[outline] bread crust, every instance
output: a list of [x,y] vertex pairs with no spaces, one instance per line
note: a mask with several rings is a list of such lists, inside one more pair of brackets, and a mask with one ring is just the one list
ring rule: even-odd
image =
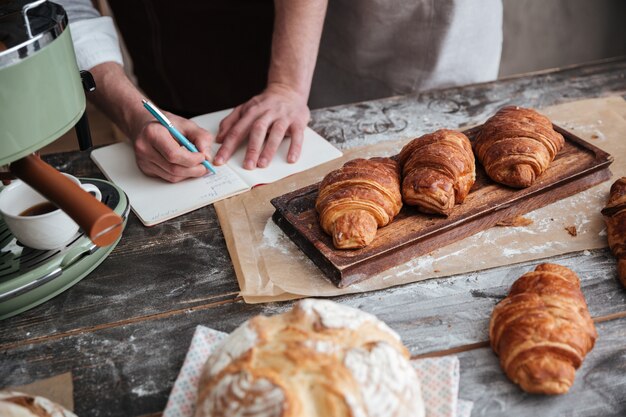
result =
[[554,130],[550,120],[534,110],[513,106],[503,108],[485,122],[474,142],[474,151],[478,160],[482,163],[489,177],[496,182],[515,188],[527,188],[545,171],[564,145],[564,139],[562,135]]
[[622,177],[614,182],[611,187],[607,204],[602,211],[607,228],[607,235],[609,247],[617,260],[618,277],[623,286],[626,287],[626,177]]
[[421,212],[449,215],[456,204],[461,204],[468,195],[476,177],[474,157],[469,139],[463,133],[446,129],[440,129],[435,132],[427,134],[413,140],[403,147],[398,157],[402,170],[402,197],[405,204],[418,207]]
[[580,288],[580,281],[574,272],[563,266],[545,263],[536,267],[535,271],[526,273],[513,284],[508,296],[495,307],[492,313],[489,330],[491,346],[493,350],[500,358],[500,363],[507,376],[528,393],[559,394],[567,392],[574,382],[575,372],[581,365],[587,353],[593,348],[597,335],[594,324],[589,314],[586,302]]
[[357,159],[349,161],[342,167],[327,174],[320,185],[319,192],[316,202],[316,209],[322,229],[333,238],[334,247],[338,249],[356,249],[365,247],[373,240],[379,227],[383,227],[390,223],[399,212],[402,206],[402,201],[400,193],[400,174],[398,162],[390,158],[377,158],[368,159]]
[[225,417],[233,415],[268,417],[424,417],[424,410],[419,379],[409,360],[409,354],[396,333],[372,315],[325,300],[308,299],[297,303],[291,311],[270,317],[258,316],[245,323],[228,337],[207,361],[200,380],[196,417]]

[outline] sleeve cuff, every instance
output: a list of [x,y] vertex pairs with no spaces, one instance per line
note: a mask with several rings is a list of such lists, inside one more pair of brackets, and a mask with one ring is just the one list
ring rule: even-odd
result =
[[105,16],[96,18],[82,20],[74,22],[69,25],[73,41],[77,61],[79,69],[84,70],[88,70],[104,62],[116,62],[123,66],[123,60],[116,31],[111,17]]

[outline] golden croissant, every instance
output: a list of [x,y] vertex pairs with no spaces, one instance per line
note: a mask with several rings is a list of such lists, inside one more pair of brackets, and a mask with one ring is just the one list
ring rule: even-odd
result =
[[501,366],[508,377],[528,393],[559,394],[567,392],[574,382],[575,370],[579,368],[587,353],[593,348],[597,334],[580,287],[579,279],[575,273],[566,267],[554,264],[541,264],[532,272],[526,273],[514,283],[507,297],[495,306],[491,318],[489,332],[492,350],[499,356]]
[[484,123],[474,143],[474,151],[478,159],[482,164],[490,178],[497,182],[516,188],[524,188],[530,186],[547,168],[564,145],[564,139],[562,135],[554,130],[552,124],[548,118],[531,109],[510,106],[502,109]]
[[452,130],[442,129],[433,133],[424,135],[413,140],[403,147],[399,155],[399,161],[401,165],[403,177],[402,186],[402,196],[405,204],[417,206],[420,211],[448,215],[454,206],[463,202],[475,181],[475,166],[474,157],[469,139],[464,134]]
[[383,227],[390,223],[399,212],[402,206],[400,191],[400,179],[399,166],[395,160],[388,158],[374,158],[370,159],[356,159],[348,162],[341,168],[327,174],[320,185],[316,206],[322,229],[333,238],[333,243],[336,249],[353,249],[365,247],[374,239],[378,227]]
[[611,186],[609,198],[607,205],[602,211],[607,226],[608,244],[618,261],[618,275],[622,285],[626,286],[626,177],[622,177]]

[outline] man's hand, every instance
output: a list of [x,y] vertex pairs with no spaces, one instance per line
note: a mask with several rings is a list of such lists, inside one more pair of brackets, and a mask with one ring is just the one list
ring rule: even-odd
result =
[[285,135],[291,136],[291,142],[286,161],[293,163],[297,161],[301,153],[304,131],[310,117],[310,113],[307,104],[327,4],[327,0],[275,0],[275,18],[272,42],[272,52],[267,87],[264,92],[238,107],[221,122],[216,142],[223,143],[214,160],[216,165],[223,164],[229,159],[240,144],[247,138],[248,144],[243,166],[247,169],[262,168],[269,165]]
[[187,178],[198,177],[206,174],[207,170],[201,163],[205,158],[211,160],[210,149],[213,138],[211,134],[191,121],[165,112],[176,128],[198,148],[199,152],[194,153],[179,145],[166,128],[159,124],[146,110],[142,104],[143,96],[126,76],[121,66],[113,62],[107,62],[94,67],[90,70],[99,88],[88,96],[133,142],[138,167],[147,175],[161,178],[171,182],[178,182]]
[[164,112],[177,129],[197,147],[199,152],[191,152],[182,146],[174,139],[166,128],[152,118],[143,118],[138,122],[137,126],[131,134],[134,143],[135,155],[138,167],[148,176],[158,177],[170,182],[175,183],[191,177],[199,177],[207,174],[207,170],[201,163],[206,159],[211,160],[210,148],[213,138],[211,134],[193,122],[170,113]]
[[[267,86],[264,92],[238,107],[222,121],[217,139],[222,145],[213,162],[217,165],[225,163],[244,140],[249,137],[248,149],[244,161],[244,168],[267,167],[285,135],[291,136],[291,143],[287,158],[288,162],[296,162],[301,154],[304,130],[309,120],[310,114],[307,104],[327,4],[327,0],[275,0],[275,19],[272,40],[272,53]],[[106,113],[135,144],[136,157],[139,168],[148,175],[160,177],[172,182],[203,175],[206,171],[201,164],[203,157],[210,158],[211,135],[192,122],[173,115],[169,116],[176,126],[201,151],[196,155],[181,147],[170,135],[166,128],[149,118],[141,103],[142,95],[126,76],[121,66],[113,62],[105,62],[90,69],[99,88],[90,95],[90,100]]]
[[290,136],[291,141],[287,157],[289,164],[297,161],[301,152],[305,128],[310,118],[310,113],[306,103],[308,98],[286,86],[275,83],[269,84],[264,92],[245,103],[235,108],[220,124],[217,140],[222,145],[216,155],[215,160],[216,165],[224,164],[232,155],[243,141],[248,137],[248,144],[243,166],[247,169],[263,168],[269,165],[285,135]]

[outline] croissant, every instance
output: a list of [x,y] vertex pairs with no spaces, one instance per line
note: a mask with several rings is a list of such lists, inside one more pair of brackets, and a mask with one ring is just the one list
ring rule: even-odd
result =
[[399,212],[402,206],[400,190],[400,179],[399,166],[395,160],[388,158],[373,158],[368,160],[359,158],[348,162],[341,168],[327,174],[320,185],[316,206],[322,229],[333,238],[333,243],[336,249],[353,249],[365,247],[374,239],[378,227],[383,227],[390,223]]
[[525,391],[530,393],[559,394],[567,392],[574,382],[575,370],[579,368],[586,354],[593,348],[597,334],[580,287],[579,279],[573,271],[560,265],[546,263],[536,267],[535,271],[526,273],[514,283],[507,297],[494,307],[491,318],[489,332],[492,350],[500,357],[500,363],[508,378],[519,385]]
[[626,177],[622,177],[611,186],[609,198],[607,205],[602,211],[607,226],[608,244],[618,261],[618,275],[622,285],[626,286]]
[[562,135],[554,130],[552,124],[548,118],[531,109],[509,106],[500,110],[485,123],[479,133],[474,143],[474,151],[478,159],[482,164],[490,178],[497,182],[516,188],[524,188],[530,186],[538,176],[544,172],[564,145],[564,139]]
[[464,134],[452,130],[442,129],[433,133],[424,135],[413,140],[403,147],[398,158],[402,168],[403,177],[402,188],[402,196],[405,204],[417,206],[420,211],[448,215],[454,206],[463,202],[475,181],[475,166],[474,157],[469,139]]

